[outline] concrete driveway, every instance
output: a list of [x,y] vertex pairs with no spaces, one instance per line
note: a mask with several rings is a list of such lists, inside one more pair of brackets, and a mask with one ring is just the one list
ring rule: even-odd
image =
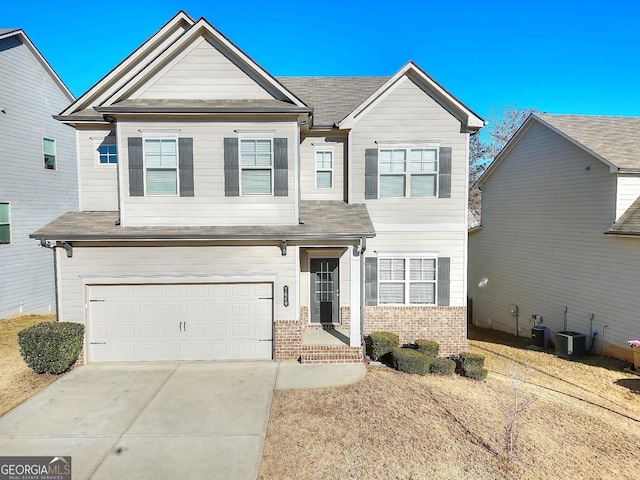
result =
[[172,479],[253,479],[257,477],[279,363],[269,362],[212,363],[90,365],[74,370],[26,402],[0,418],[0,451],[3,456],[71,456],[73,479],[133,479],[137,478]]
[[258,474],[274,389],[317,388],[353,383],[363,378],[366,370],[364,364],[330,365],[264,362],[226,362],[94,364],[75,369],[24,403],[0,418],[0,456],[71,456],[73,479],[124,479],[210,479],[255,480]]

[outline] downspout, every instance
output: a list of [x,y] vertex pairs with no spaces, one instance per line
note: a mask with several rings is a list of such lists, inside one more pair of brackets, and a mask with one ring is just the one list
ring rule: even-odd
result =
[[56,244],[51,244],[45,240],[40,240],[41,246],[47,248],[51,249],[53,254],[54,272],[54,288],[55,304],[56,318],[56,322],[59,322],[59,311],[58,288],[58,270],[56,250]]
[[360,244],[360,316],[360,325],[361,343],[363,356],[363,360],[367,361],[366,360],[366,349],[364,329],[365,309],[365,268],[364,253],[366,250],[366,237],[362,237]]

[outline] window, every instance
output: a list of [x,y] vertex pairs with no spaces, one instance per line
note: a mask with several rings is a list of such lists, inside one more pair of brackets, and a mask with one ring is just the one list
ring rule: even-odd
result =
[[55,140],[44,138],[43,139],[44,169],[56,170],[56,147]]
[[145,149],[145,163],[146,191],[148,195],[177,195],[178,191],[178,177],[177,173],[178,167],[177,148],[175,139],[145,139],[144,145]]
[[98,154],[98,158],[99,164],[103,165],[116,164],[117,162],[117,154],[116,145],[111,143],[104,142],[97,147]]
[[241,189],[243,195],[250,194],[272,194],[272,170],[273,162],[272,141],[269,139],[240,139],[240,146]]
[[379,190],[381,198],[404,197],[433,197],[437,196],[438,148],[390,148],[379,150]]
[[432,305],[436,303],[436,258],[379,258],[379,304],[428,304]]
[[315,154],[316,174],[316,188],[320,189],[331,188],[333,187],[333,150],[316,150]]
[[9,203],[0,203],[0,244],[11,244],[10,218],[10,207]]

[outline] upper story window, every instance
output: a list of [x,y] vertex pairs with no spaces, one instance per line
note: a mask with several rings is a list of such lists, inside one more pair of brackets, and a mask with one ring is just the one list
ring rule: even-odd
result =
[[333,150],[329,149],[317,149],[315,152],[316,185],[316,189],[329,189],[333,187]]
[[425,304],[432,305],[436,303],[436,258],[380,258],[378,267],[379,281],[379,304]]
[[381,148],[378,155],[379,165],[379,194],[380,198],[391,197],[437,197],[438,153],[438,148]]
[[45,169],[56,170],[56,143],[54,139],[43,138],[43,145],[44,167]]
[[250,194],[261,194],[270,195],[273,190],[273,147],[271,139],[240,139],[240,146],[241,192],[243,195]]
[[144,146],[146,193],[149,195],[178,195],[178,166],[177,143],[176,139],[145,139]]
[[117,151],[115,143],[111,143],[106,141],[99,145],[97,149],[98,153],[98,161],[100,165],[117,164]]
[[0,202],[0,244],[11,244],[10,216],[10,204],[5,202]]

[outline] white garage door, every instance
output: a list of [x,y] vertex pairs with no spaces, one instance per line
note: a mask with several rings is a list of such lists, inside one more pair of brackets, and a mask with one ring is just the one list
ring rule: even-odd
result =
[[88,287],[89,311],[89,339],[90,343],[89,362],[125,361],[272,359],[272,285],[267,283],[238,283],[234,284],[190,284],[94,285]]

